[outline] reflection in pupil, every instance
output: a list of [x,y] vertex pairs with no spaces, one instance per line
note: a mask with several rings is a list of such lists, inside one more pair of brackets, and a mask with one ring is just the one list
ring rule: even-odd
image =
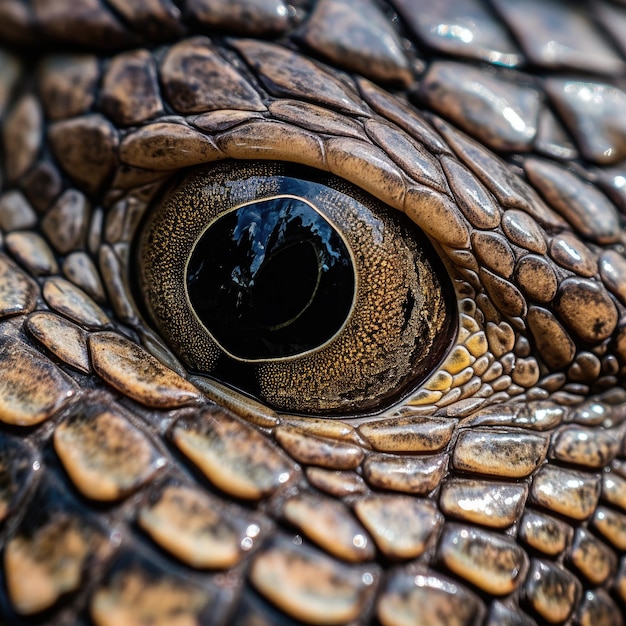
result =
[[293,322],[308,309],[315,297],[320,278],[321,270],[313,243],[309,241],[295,243],[281,249],[275,254],[261,267],[255,280],[251,295],[252,307],[257,311],[258,322],[271,330],[277,330]]
[[213,222],[196,243],[188,263],[186,281],[190,302],[199,319],[223,348],[237,358],[252,360],[293,356],[316,348],[326,343],[342,328],[352,309],[355,290],[355,274],[351,257],[344,241],[329,222],[308,203],[293,197],[280,196],[251,203],[226,213]]

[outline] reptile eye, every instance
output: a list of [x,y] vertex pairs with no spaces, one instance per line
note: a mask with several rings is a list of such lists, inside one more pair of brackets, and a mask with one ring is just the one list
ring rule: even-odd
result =
[[281,163],[231,162],[193,171],[170,186],[152,208],[139,236],[137,260],[140,292],[149,316],[187,368],[244,391],[280,410],[314,414],[343,414],[378,410],[407,394],[440,363],[454,335],[454,301],[447,273],[428,239],[406,218],[345,181],[309,168]]

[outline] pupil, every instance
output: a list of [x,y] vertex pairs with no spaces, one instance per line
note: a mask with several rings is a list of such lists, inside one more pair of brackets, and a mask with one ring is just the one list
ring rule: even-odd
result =
[[196,315],[222,348],[235,357],[244,360],[256,360],[294,356],[317,348],[329,341],[343,326],[351,313],[355,294],[355,272],[349,251],[343,239],[326,219],[308,203],[290,196],[280,196],[247,204],[223,215],[210,225],[196,243],[189,260],[186,278],[188,296]]
[[[278,251],[260,269],[251,294],[252,306],[256,309],[259,323],[270,330],[276,330],[294,322],[312,304],[321,276],[321,270],[314,244],[309,241],[293,244]],[[284,287],[290,285],[290,290]]]

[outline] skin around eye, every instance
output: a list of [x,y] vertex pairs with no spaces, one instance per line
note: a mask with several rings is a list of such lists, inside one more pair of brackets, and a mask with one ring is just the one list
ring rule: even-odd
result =
[[152,208],[137,240],[138,292],[151,320],[184,363],[194,372],[219,380],[282,410],[304,414],[343,415],[377,411],[404,397],[429,375],[445,355],[455,334],[455,298],[445,269],[430,242],[408,219],[345,181],[315,170],[283,163],[259,162],[231,162],[191,171],[169,186]]

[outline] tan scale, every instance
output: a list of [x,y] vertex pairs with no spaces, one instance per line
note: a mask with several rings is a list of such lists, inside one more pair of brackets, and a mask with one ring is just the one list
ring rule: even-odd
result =
[[333,496],[338,497],[362,494],[369,491],[362,477],[355,472],[327,469],[314,466],[310,466],[305,469],[305,473],[310,484],[321,491]]
[[446,446],[452,437],[456,421],[430,418],[418,418],[401,418],[381,420],[366,422],[359,427],[358,431],[375,450],[382,452],[410,453],[429,452],[437,452]]
[[626,550],[626,515],[609,508],[602,506],[598,506],[593,515],[592,525],[609,543],[619,550]]
[[130,570],[119,574],[107,584],[99,586],[92,595],[90,602],[90,614],[96,626],[133,626],[147,622],[156,626],[194,626],[209,609],[212,599],[211,594],[198,586],[191,586],[188,581],[165,578],[154,580],[140,570]]
[[329,169],[326,163],[323,146],[320,140],[315,134],[300,128],[280,122],[274,122],[269,125],[265,122],[257,122],[253,120],[235,129],[221,133],[216,138],[216,145],[225,157],[229,157],[249,159],[265,159],[288,160],[295,149],[301,155],[301,163],[321,169]]
[[420,556],[429,546],[437,535],[442,523],[442,518],[433,503],[428,500],[399,495],[372,495],[357,500],[354,505],[354,511],[360,520],[370,533],[379,549],[388,557],[398,559],[412,559]]
[[86,196],[76,189],[68,189],[59,197],[46,213],[41,226],[44,233],[56,251],[62,254],[80,250],[84,247],[90,215],[91,206]]
[[551,302],[556,294],[558,283],[556,273],[552,266],[541,257],[533,255],[526,255],[519,260],[515,268],[516,275],[516,279],[520,285],[523,292],[529,297],[541,303],[547,303]]
[[342,470],[356,469],[364,459],[365,454],[361,447],[353,444],[303,433],[298,429],[287,426],[279,426],[275,431],[275,438],[284,450],[297,461],[303,463],[331,469]]
[[4,317],[17,314],[30,312],[34,310],[39,292],[39,287],[35,281],[16,266],[17,265],[5,255],[0,252],[0,317]]
[[605,622],[609,624],[612,622],[619,625],[621,616],[618,617],[614,609],[614,603],[608,594],[601,591],[588,591],[585,595],[585,599],[577,617],[582,626],[592,626],[595,624]]
[[121,126],[134,125],[156,116],[164,110],[160,97],[155,63],[151,54],[146,50],[139,49],[131,52],[119,54],[112,59],[104,76],[101,94],[101,106],[111,119]]
[[358,430],[348,422],[339,420],[319,418],[299,417],[283,414],[281,417],[281,424],[287,426],[300,430],[304,435],[315,435],[362,445],[363,441]]
[[91,365],[87,345],[86,334],[82,329],[71,322],[53,313],[41,311],[30,314],[25,325],[32,336],[36,339],[58,358],[68,365],[87,374],[91,373]]
[[348,58],[348,69],[367,75],[379,80],[396,82],[409,86],[413,80],[408,61],[404,55],[401,42],[381,11],[373,2],[357,2],[350,0],[339,2],[323,0],[316,7],[300,35],[305,44],[315,50],[332,63]]
[[117,317],[125,322],[135,323],[139,318],[135,304],[129,293],[128,277],[123,271],[128,254],[124,254],[124,244],[118,244],[122,249],[122,255],[112,246],[104,244],[99,248],[98,262],[103,283],[113,309]]
[[549,515],[532,510],[527,510],[520,521],[519,530],[518,532],[520,539],[533,548],[549,556],[557,556],[565,552],[572,542],[573,534],[573,528],[563,521]]
[[[135,167],[158,170],[168,170],[178,167],[195,165],[225,157],[210,139],[197,131],[183,124],[166,122],[162,123],[158,122],[144,126],[125,137],[120,146],[120,160],[124,163]],[[181,150],[183,157],[172,150]]]
[[[432,63],[426,76],[420,87],[422,98],[437,112],[443,114],[464,130],[492,149],[508,151],[515,150],[527,151],[536,135],[540,93],[534,88],[509,80],[504,72],[499,75],[482,68],[459,65],[455,62],[440,61]],[[507,109],[511,112],[507,115],[496,115],[496,109]],[[479,82],[483,89],[477,90],[472,87]]]
[[24,616],[33,615],[51,607],[64,595],[77,590],[81,584],[86,562],[96,554],[102,559],[110,550],[106,537],[96,530],[83,525],[81,521],[72,516],[59,513],[31,536],[18,534],[8,541],[4,555],[4,562],[9,575],[7,581],[8,593],[18,613]]
[[221,58],[212,47],[208,39],[202,36],[184,41],[171,47],[160,65],[160,73],[165,95],[176,111],[183,114],[196,113],[229,108],[257,111],[263,111],[265,107],[258,95],[236,70]]
[[104,234],[105,241],[110,244],[119,248],[121,244],[128,244],[132,239],[137,227],[138,222],[142,219],[146,211],[147,205],[151,198],[158,189],[158,183],[142,187],[135,193],[129,193],[110,207],[105,223]]
[[626,478],[625,478],[616,472],[605,472],[602,477],[602,499],[609,503],[617,506],[626,512]]
[[433,155],[438,155],[449,153],[450,149],[440,135],[417,109],[408,105],[404,98],[395,98],[386,91],[365,78],[357,77],[357,84],[360,92],[366,103],[382,116],[393,123],[424,146]]
[[[463,370],[457,374],[452,377],[452,388],[460,388],[467,383],[471,381],[474,376],[474,371],[472,367],[468,367]],[[465,397],[466,393],[463,389],[460,397]],[[472,393],[468,394],[473,396],[474,394],[472,388]],[[479,385],[480,385],[480,380],[476,379]]]
[[405,202],[403,210],[410,219],[423,229],[425,233],[429,235],[442,244],[455,248],[469,248],[469,228],[456,204],[446,196],[435,192],[426,187],[409,186],[406,191]]
[[493,528],[507,528],[517,521],[523,511],[528,493],[527,485],[520,484],[511,484],[492,481],[482,481],[474,479],[451,479],[443,486],[439,499],[439,504],[443,513],[449,516],[466,522],[478,524]]
[[437,160],[427,152],[421,144],[409,135],[404,133],[389,123],[384,123],[376,119],[368,119],[364,124],[364,128],[368,136],[377,144],[386,151],[392,160],[412,179],[428,188],[450,195],[448,184],[441,166]]
[[528,322],[530,330],[537,345],[538,350],[543,359],[549,366],[560,369],[569,364],[574,360],[576,352],[575,344],[567,332],[550,311],[541,307],[530,306],[528,313]]
[[278,536],[275,541],[265,549],[254,556],[249,576],[253,585],[262,593],[270,598],[287,613],[294,616],[300,616],[308,622],[318,623],[323,622],[330,625],[340,625],[355,619],[358,615],[363,596],[374,586],[377,576],[376,568],[368,568],[364,566],[360,569],[348,568],[343,564],[333,561],[323,553],[298,545],[300,541],[293,542]]
[[55,256],[45,240],[39,235],[35,233],[24,231],[14,231],[6,235],[4,242],[7,250],[20,265],[21,265],[32,275],[38,276],[43,275],[49,275],[58,273],[58,264]]
[[597,269],[597,260],[588,247],[574,235],[569,232],[564,232],[552,238],[550,243],[549,252],[550,256],[556,263],[569,270],[574,272],[580,276],[588,278],[595,276]]
[[439,574],[421,567],[414,571],[395,573],[387,583],[386,589],[377,604],[376,613],[383,626],[461,626],[484,617],[484,608],[477,596],[465,586]]
[[[594,281],[584,279],[568,278],[560,284],[554,303],[555,310],[564,322],[568,326],[582,339],[587,342],[596,342],[606,339],[613,334],[618,321],[618,313],[613,301],[601,285]],[[590,315],[591,325],[587,324],[586,315]]]
[[245,536],[220,510],[220,505],[211,499],[202,490],[182,485],[168,485],[163,490],[156,501],[144,503],[138,512],[138,523],[159,545],[173,554],[184,562],[196,568],[223,569],[236,565],[242,557],[242,547]]
[[88,54],[77,54],[75,55],[60,55],[45,57],[38,69],[38,82],[43,105],[47,115],[52,120],[64,119],[85,113],[89,109],[96,97],[96,84],[99,77],[99,69],[96,57]]
[[444,526],[439,546],[440,558],[447,567],[481,589],[497,596],[508,594],[514,591],[522,581],[526,572],[528,556],[513,540],[491,532],[472,527],[466,527],[456,524],[448,523]]
[[624,286],[624,279],[626,275],[626,261],[616,252],[612,250],[607,250],[600,256],[599,263],[599,270],[601,279],[607,288],[619,299],[623,305],[626,301],[626,289]]
[[17,190],[13,190],[3,194],[0,197],[0,228],[6,232],[16,230],[21,230],[31,228],[36,224],[37,218],[35,211],[23,194]]
[[115,151],[118,146],[118,137],[117,132],[107,119],[97,113],[86,116],[55,122],[51,125],[48,134],[52,149],[62,168],[76,183],[80,187],[89,192],[94,192],[100,189],[110,175],[117,162]]
[[617,565],[617,560],[614,554],[605,544],[583,529],[579,528],[575,533],[574,540],[569,557],[574,566],[595,586],[600,586],[606,581],[608,577],[614,575]]
[[[496,228],[500,224],[501,218],[500,209],[487,191],[482,185],[465,167],[449,157],[444,157],[441,162],[459,207],[465,217],[472,226],[478,229],[485,230]],[[480,247],[473,242],[474,247],[480,255]],[[502,249],[499,253],[502,257]]]
[[[359,563],[373,560],[375,553],[375,547],[372,539],[364,528],[354,518],[347,507],[333,499],[302,495],[287,498],[282,507],[282,513],[287,521],[292,524],[313,542],[330,554],[345,561],[352,563]],[[334,528],[331,534],[327,533],[327,528]]]
[[131,493],[153,477],[155,473],[165,465],[166,460],[154,447],[147,437],[124,417],[114,407],[96,406],[90,410],[90,415],[74,415],[58,426],[54,433],[54,447],[74,485],[87,497],[99,501],[112,501],[117,500]]
[[321,71],[318,65],[306,58],[291,51],[265,42],[241,39],[233,42],[234,46],[250,64],[258,68],[262,80],[272,95],[307,100],[312,100],[320,105],[346,113],[368,115],[368,107],[362,102],[357,93],[329,73]]
[[3,368],[3,375],[0,379],[0,421],[6,424],[25,427],[33,426],[49,419],[66,405],[71,398],[77,394],[78,390],[76,383],[53,363],[45,357],[17,339],[0,338],[0,362]]
[[581,584],[569,571],[562,568],[558,565],[544,560],[534,559],[531,563],[525,595],[536,612],[543,618],[552,623],[564,623],[571,614],[581,594]]
[[[593,161],[606,164],[617,162],[624,156],[624,145],[621,137],[623,125],[618,112],[626,98],[624,91],[599,81],[577,81],[568,87],[564,80],[550,79],[546,86],[549,95],[562,115],[565,125],[574,135],[584,155]],[[585,97],[590,89],[601,95],[599,107],[592,107]],[[588,120],[592,120],[594,133],[588,135],[583,131],[589,124]],[[607,117],[613,117],[617,115],[615,125],[606,122]]]
[[[497,4],[505,22],[517,36],[524,51],[537,64],[546,68],[557,66],[562,67],[578,67],[604,74],[623,70],[623,61],[601,36],[591,23],[583,19],[578,12],[569,13],[563,5],[550,6],[534,1],[530,5],[535,11],[533,19],[527,21],[516,19],[523,15],[525,6],[522,2],[507,3],[498,0]],[[559,43],[557,55],[552,52],[552,46],[546,44],[547,38],[551,38]]]
[[190,376],[189,380],[209,399],[217,404],[225,407],[258,427],[267,428],[278,426],[281,422],[276,411],[258,401],[238,393],[231,388],[204,377],[196,376]]
[[171,408],[197,403],[200,398],[200,393],[195,387],[164,365],[141,347],[113,332],[100,332],[90,334],[88,343],[94,370],[110,385],[141,403],[150,407]]
[[[296,472],[283,453],[276,448],[255,429],[237,420],[224,412],[213,413],[206,411],[192,417],[184,417],[177,421],[170,435],[175,444],[205,475],[214,484],[225,492],[246,500],[257,500],[276,491],[291,480]],[[240,452],[241,446],[246,446],[250,453],[242,459]]]
[[554,512],[576,520],[583,520],[591,516],[596,509],[600,491],[599,476],[548,465],[544,465],[539,471],[534,479],[531,492],[531,501]]
[[[244,111],[233,109],[211,111],[194,116],[189,116],[187,119],[191,124],[201,130],[211,133],[227,130],[243,122],[263,119],[262,115],[258,112]],[[293,121],[288,119],[287,121]]]
[[542,435],[520,431],[509,431],[483,428],[466,429],[460,432],[452,457],[452,463],[455,469],[502,477],[520,478],[530,475],[542,464],[547,452],[549,443],[548,439]]
[[617,454],[619,443],[622,438],[621,430],[611,429],[594,429],[574,426],[570,426],[562,429],[553,435],[553,447],[550,455],[562,462],[574,464],[592,469],[598,469],[609,466]]
[[407,404],[410,406],[422,406],[429,407],[431,413],[434,412],[434,408],[443,396],[443,391],[439,390],[431,391],[427,389],[422,389],[413,394]]
[[585,238],[598,243],[615,243],[619,238],[619,220],[617,210],[613,204],[598,190],[580,180],[576,175],[560,166],[536,159],[527,159],[524,164],[525,170],[531,182],[540,192],[549,204],[566,219],[573,229]]
[[33,96],[26,95],[19,100],[8,113],[4,122],[3,145],[5,153],[10,153],[13,157],[6,162],[5,169],[7,178],[12,181],[17,180],[27,172],[33,164],[41,146],[42,141],[43,117],[39,100]]
[[97,304],[79,288],[72,283],[62,278],[54,277],[43,282],[42,294],[48,306],[56,312],[89,329],[100,329],[110,324],[110,319],[98,304]]
[[444,454],[431,456],[416,456],[412,455],[398,456],[378,454],[369,454],[363,463],[362,468],[364,478],[371,487],[405,493],[425,495],[435,489],[439,483],[447,468],[448,457]]

